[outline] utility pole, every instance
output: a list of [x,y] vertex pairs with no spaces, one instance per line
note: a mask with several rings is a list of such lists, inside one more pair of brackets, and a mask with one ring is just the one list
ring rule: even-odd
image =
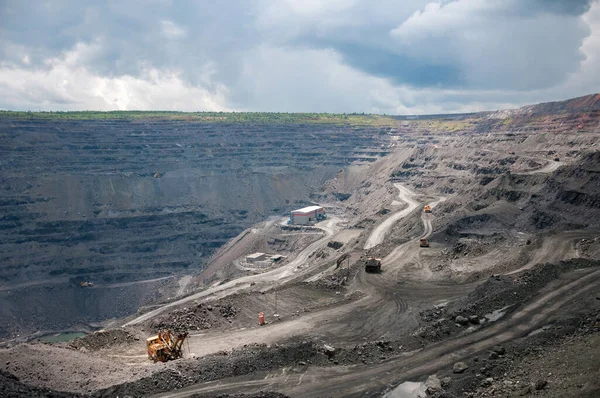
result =
[[277,304],[278,295],[277,297],[278,293],[276,289],[275,291],[275,308],[274,317],[276,318],[280,317],[279,316],[277,309],[277,305],[278,303]]

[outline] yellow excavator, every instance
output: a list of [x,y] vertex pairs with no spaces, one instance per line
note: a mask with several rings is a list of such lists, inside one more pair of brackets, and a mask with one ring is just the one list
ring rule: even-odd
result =
[[178,333],[176,335],[169,330],[163,331],[159,331],[157,335],[151,337],[146,340],[148,354],[148,358],[156,362],[166,362],[169,360],[174,360],[182,357],[183,355],[182,346],[185,339],[188,335],[188,333]]

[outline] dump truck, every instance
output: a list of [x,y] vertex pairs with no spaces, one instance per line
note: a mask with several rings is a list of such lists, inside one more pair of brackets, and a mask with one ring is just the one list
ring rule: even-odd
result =
[[430,246],[427,238],[421,238],[420,241],[420,247],[428,247]]
[[430,205],[426,205],[424,208],[424,212],[427,213],[431,213],[431,207]]
[[369,257],[371,258],[368,258],[365,264],[365,271],[371,273],[380,273],[381,271],[381,259],[377,258]]
[[80,286],[83,287],[93,287],[94,285],[94,283],[93,282],[83,281],[84,282],[80,282]]
[[148,355],[149,359],[155,362],[166,362],[170,360],[174,360],[182,357],[183,355],[182,346],[185,339],[188,335],[188,332],[175,334],[169,330],[159,331],[157,335],[151,337],[146,340]]

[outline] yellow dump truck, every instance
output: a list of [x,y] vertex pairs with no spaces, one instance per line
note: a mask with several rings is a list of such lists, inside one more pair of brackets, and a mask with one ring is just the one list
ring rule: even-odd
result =
[[420,241],[420,247],[430,247],[429,242],[427,238],[421,238]]
[[431,207],[430,205],[426,205],[424,208],[424,212],[427,213],[431,213]]

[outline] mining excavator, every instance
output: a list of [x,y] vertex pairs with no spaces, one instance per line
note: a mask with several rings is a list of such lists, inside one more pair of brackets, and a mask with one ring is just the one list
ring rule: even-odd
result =
[[148,358],[156,362],[166,362],[169,360],[174,360],[182,357],[183,355],[182,346],[185,339],[188,335],[188,333],[178,333],[176,335],[169,330],[164,331],[159,331],[157,335],[151,337],[146,340],[148,354]]

